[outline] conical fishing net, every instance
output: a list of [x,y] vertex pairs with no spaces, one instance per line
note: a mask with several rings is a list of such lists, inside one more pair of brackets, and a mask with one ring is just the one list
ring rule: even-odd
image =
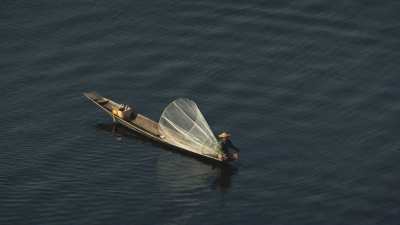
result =
[[217,140],[204,117],[197,106],[192,100],[180,98],[170,103],[164,110],[159,121],[160,132],[165,136],[165,140],[177,146],[197,153],[216,157],[220,148]]

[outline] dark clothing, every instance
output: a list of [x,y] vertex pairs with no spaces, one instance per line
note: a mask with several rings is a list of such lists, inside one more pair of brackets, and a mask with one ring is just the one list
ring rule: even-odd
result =
[[222,150],[224,154],[226,154],[230,153],[230,150],[232,150],[236,152],[239,152],[239,149],[234,146],[230,140],[222,141],[222,140],[220,141]]

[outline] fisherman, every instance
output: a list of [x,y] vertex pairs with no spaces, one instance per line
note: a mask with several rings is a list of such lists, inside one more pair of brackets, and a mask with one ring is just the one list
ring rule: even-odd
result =
[[226,159],[232,152],[232,155],[234,159],[238,159],[238,155],[239,149],[235,147],[230,140],[231,134],[225,131],[218,135],[218,137],[219,141],[223,155],[219,156],[219,158]]

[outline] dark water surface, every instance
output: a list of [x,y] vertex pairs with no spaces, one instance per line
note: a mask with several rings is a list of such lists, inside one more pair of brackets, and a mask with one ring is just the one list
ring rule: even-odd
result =
[[[0,154],[0,224],[208,224],[291,224],[295,225],[308,224],[399,224],[400,218],[400,5],[399,1],[210,1],[33,1],[3,0],[0,5],[0,87],[1,111]],[[83,97],[81,92],[95,90],[118,101],[134,105],[151,118],[157,119],[167,103],[178,97],[189,97],[197,102],[215,132],[230,130],[236,145],[242,149],[241,161],[236,170],[214,167],[199,160],[166,150],[120,127],[114,133],[111,119]]]

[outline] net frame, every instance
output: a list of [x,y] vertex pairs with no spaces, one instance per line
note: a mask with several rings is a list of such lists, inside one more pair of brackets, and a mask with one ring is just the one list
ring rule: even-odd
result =
[[194,101],[186,98],[179,98],[168,104],[168,105],[163,111],[159,121],[159,127],[160,133],[164,136],[165,140],[174,145],[196,153],[216,157],[220,149],[220,145],[211,129],[200,110]]

